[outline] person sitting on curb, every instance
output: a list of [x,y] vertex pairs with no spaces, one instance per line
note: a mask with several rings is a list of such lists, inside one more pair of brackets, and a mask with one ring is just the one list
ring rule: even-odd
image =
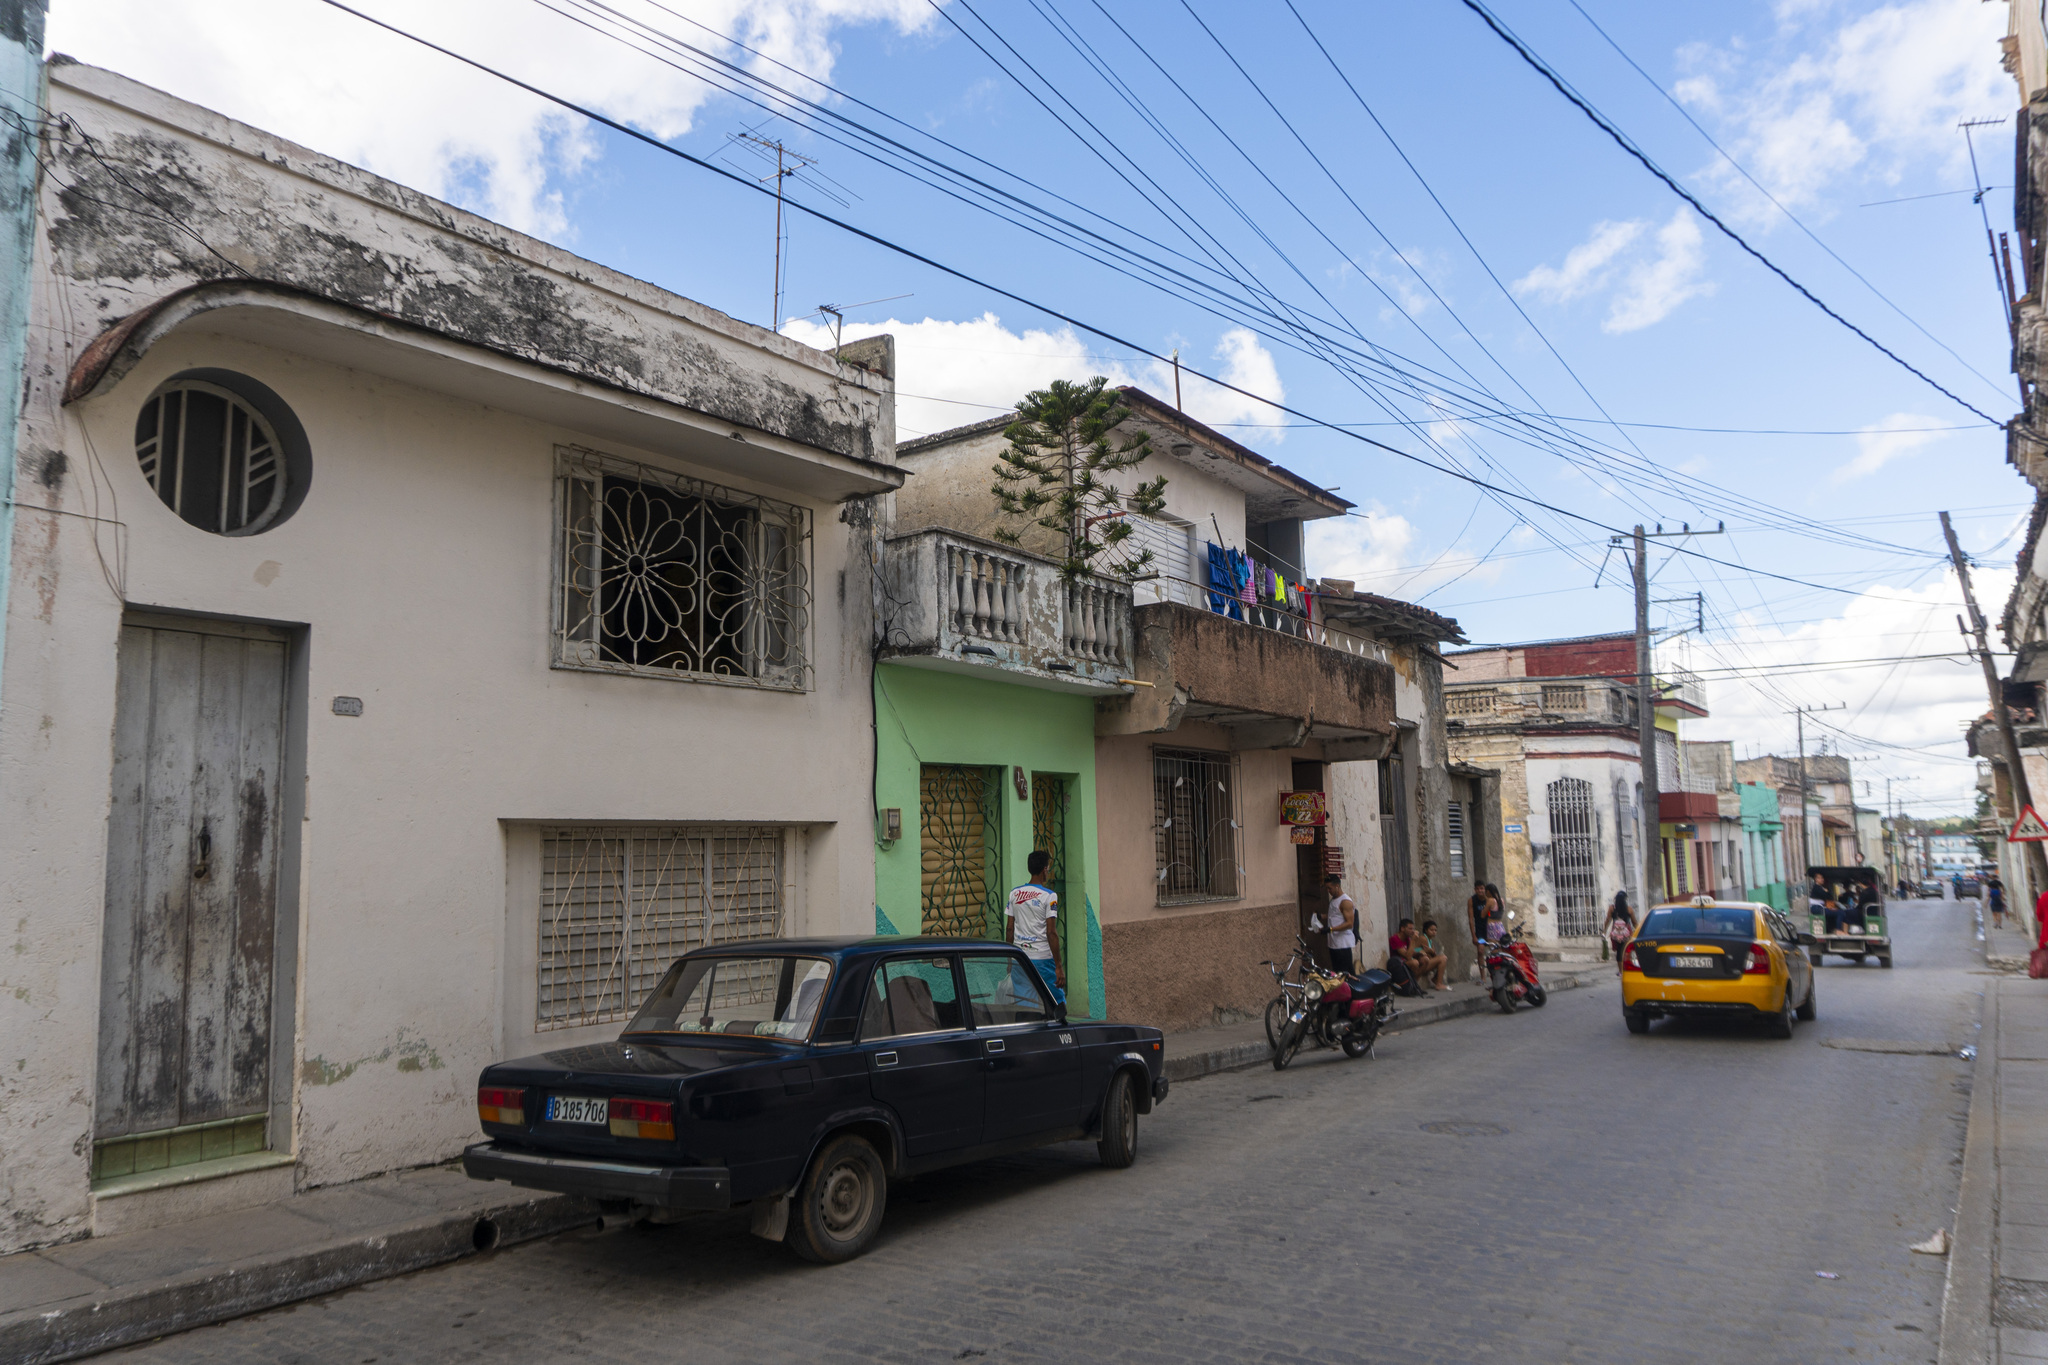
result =
[[1449,990],[1445,978],[1448,962],[1448,957],[1437,938],[1437,926],[1434,920],[1423,923],[1419,932],[1411,941],[1425,972],[1424,984],[1440,991]]
[[1422,968],[1411,939],[1414,923],[1412,918],[1404,918],[1389,936],[1389,951],[1388,970],[1394,977],[1399,989],[1405,978],[1406,988],[1402,994],[1422,995]]

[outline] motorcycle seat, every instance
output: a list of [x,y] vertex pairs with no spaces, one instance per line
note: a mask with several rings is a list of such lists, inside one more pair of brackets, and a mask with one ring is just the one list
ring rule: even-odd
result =
[[1356,988],[1371,993],[1392,981],[1391,975],[1383,969],[1373,968],[1354,974],[1350,978]]

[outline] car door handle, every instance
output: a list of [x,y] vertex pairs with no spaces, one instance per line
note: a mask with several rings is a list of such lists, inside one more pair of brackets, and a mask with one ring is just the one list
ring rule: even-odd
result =
[[896,1066],[898,1062],[898,1054],[892,1051],[875,1054],[875,1065],[879,1068]]
[[985,1042],[986,1051],[992,1054],[1004,1052],[1007,1048],[1003,1039],[990,1039]]

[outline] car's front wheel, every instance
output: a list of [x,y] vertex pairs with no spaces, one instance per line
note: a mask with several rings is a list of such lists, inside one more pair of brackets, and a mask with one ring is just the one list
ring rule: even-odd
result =
[[1135,1083],[1131,1072],[1123,1071],[1114,1076],[1104,1103],[1101,1136],[1098,1142],[1098,1154],[1102,1165],[1114,1169],[1126,1168],[1134,1164],[1137,1148],[1137,1124]]
[[872,1144],[857,1135],[847,1134],[828,1140],[815,1157],[795,1195],[785,1241],[801,1258],[824,1265],[846,1261],[863,1251],[880,1228],[887,1200],[887,1175],[881,1159]]

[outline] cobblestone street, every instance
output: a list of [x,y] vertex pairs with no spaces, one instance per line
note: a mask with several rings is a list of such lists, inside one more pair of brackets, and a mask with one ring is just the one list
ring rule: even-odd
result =
[[608,1234],[573,1233],[130,1349],[116,1358],[136,1362],[674,1361],[1255,1360],[1447,1362],[1928,1361],[1935,1356],[1945,1261],[1906,1248],[1951,1220],[1971,1069],[1955,1056],[1861,1050],[1858,1040],[1973,1043],[1980,989],[1969,904],[1911,901],[1896,908],[1897,969],[1830,961],[1818,974],[1819,1019],[1784,1044],[1749,1028],[1661,1023],[1645,1038],[1625,1034],[1613,984],[1560,994],[1543,1011],[1482,1015],[1388,1037],[1372,1061],[1312,1053],[1285,1074],[1253,1069],[1184,1084],[1142,1128],[1138,1166],[1111,1173],[1080,1144],[927,1178],[894,1190],[883,1237],[863,1260],[818,1270],[747,1234],[745,1214]]

